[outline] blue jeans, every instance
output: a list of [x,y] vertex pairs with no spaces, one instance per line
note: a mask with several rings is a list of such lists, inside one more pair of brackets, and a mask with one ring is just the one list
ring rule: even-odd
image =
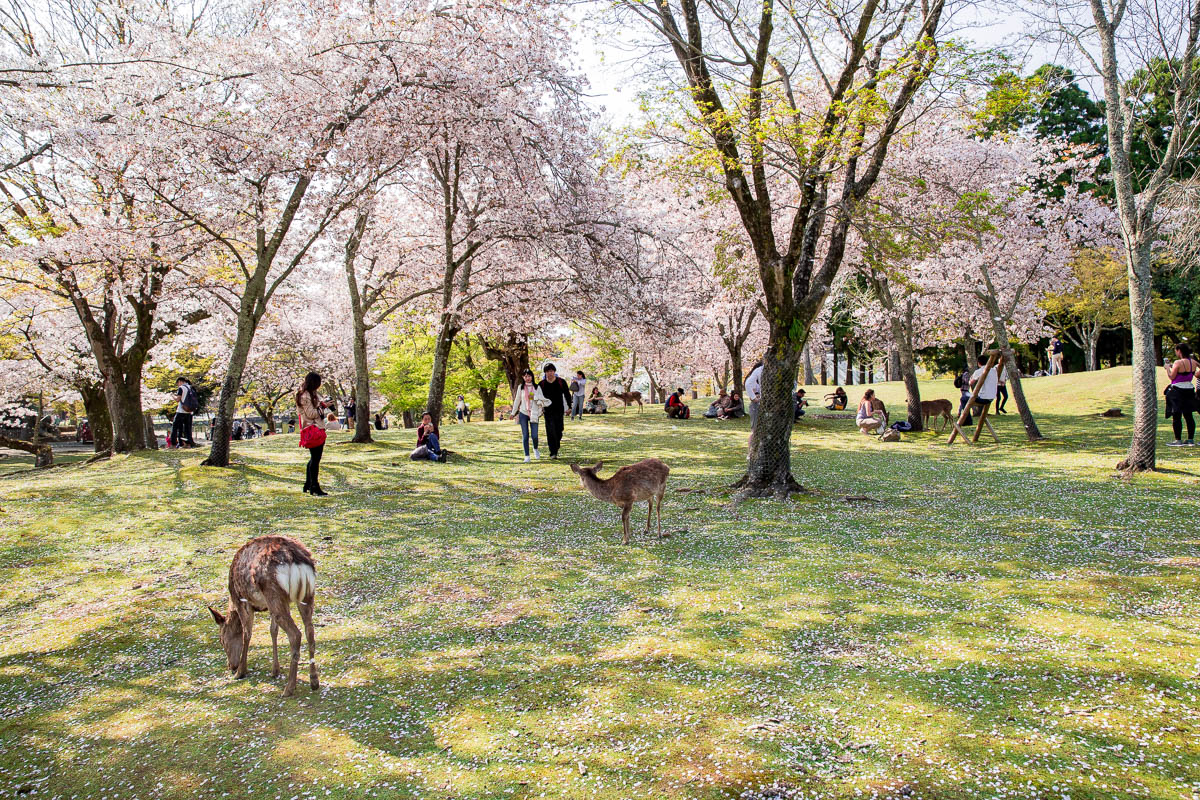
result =
[[530,455],[530,438],[532,434],[533,449],[538,449],[538,423],[531,420],[529,416],[523,413],[518,413],[518,419],[522,433],[522,441],[525,457]]
[[580,394],[573,394],[573,403],[570,415],[572,419],[577,418],[582,419],[584,411],[584,395]]
[[427,447],[429,459],[436,461],[441,452],[440,443],[437,434],[431,433],[426,435],[425,446]]

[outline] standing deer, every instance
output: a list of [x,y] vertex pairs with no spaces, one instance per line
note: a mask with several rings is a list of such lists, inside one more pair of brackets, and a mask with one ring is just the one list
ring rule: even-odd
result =
[[621,392],[609,391],[609,397],[623,400],[623,414],[631,402],[637,402],[639,406],[639,413],[641,413],[643,407],[642,400],[642,395],[639,391]]
[[633,503],[648,500],[648,515],[645,533],[649,533],[657,503],[658,538],[665,538],[661,526],[661,505],[670,468],[659,459],[651,458],[620,468],[610,479],[600,479],[596,473],[603,466],[603,462],[597,462],[593,467],[582,467],[575,463],[570,464],[572,471],[579,475],[582,486],[598,499],[620,506],[622,510],[623,534],[622,543],[628,545],[631,537],[630,524],[630,515]]
[[310,687],[319,689],[312,618],[315,588],[315,566],[312,555],[306,547],[292,538],[272,535],[256,538],[243,545],[235,554],[229,572],[229,608],[224,616],[209,605],[209,609],[220,629],[220,639],[227,656],[229,670],[239,680],[247,675],[247,658],[255,611],[270,611],[270,628],[274,660],[272,678],[279,677],[278,631],[281,626],[289,638],[291,656],[289,673],[283,696],[292,696],[295,690],[301,645],[301,632],[289,613],[289,603],[297,603],[308,641]]

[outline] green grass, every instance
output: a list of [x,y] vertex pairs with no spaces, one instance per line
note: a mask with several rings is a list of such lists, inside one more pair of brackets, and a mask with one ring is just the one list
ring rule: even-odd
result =
[[[1164,451],[1161,472],[1124,480],[1112,472],[1128,440],[1131,421],[1100,419],[1095,412],[1128,404],[1128,370],[1027,381],[1047,442],[1027,445],[1015,415],[998,420],[1001,445],[946,447],[945,436],[914,434],[888,445],[857,434],[849,421],[805,420],[793,435],[795,473],[814,492],[786,503],[751,501],[731,511],[724,487],[738,476],[747,422],[667,421],[656,407],[568,424],[563,456],[615,466],[656,455],[673,467],[663,523],[674,537],[619,545],[619,512],[585,495],[564,462],[520,463],[518,430],[510,423],[447,426],[443,439],[460,456],[447,465],[408,462],[412,431],[393,430],[374,446],[353,446],[332,434],[323,476],[332,496],[320,501],[301,494],[302,457],[293,435],[236,445],[236,469],[200,468],[201,452],[144,453],[101,464],[8,475],[0,488],[0,794],[68,798],[720,798],[776,784],[778,797],[1065,798],[1188,798],[1200,791],[1200,449]],[[229,557],[245,539],[267,533],[293,534],[312,547],[318,563],[317,642],[323,689],[284,700],[269,675],[269,636],[260,616],[246,681],[230,680],[205,603],[223,604]],[[899,386],[877,386],[890,408],[903,405]],[[927,397],[957,396],[945,381],[926,386]]]

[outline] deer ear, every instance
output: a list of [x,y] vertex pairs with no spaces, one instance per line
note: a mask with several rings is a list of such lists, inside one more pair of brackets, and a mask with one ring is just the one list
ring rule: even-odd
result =
[[216,610],[210,606],[207,607],[215,621],[217,625],[223,627],[226,622],[226,618],[220,613]]
[[602,468],[603,464],[603,462],[602,461],[598,461],[592,468],[593,472],[598,471]]
[[575,473],[579,474],[580,468],[578,464],[573,462],[569,465],[571,470]]

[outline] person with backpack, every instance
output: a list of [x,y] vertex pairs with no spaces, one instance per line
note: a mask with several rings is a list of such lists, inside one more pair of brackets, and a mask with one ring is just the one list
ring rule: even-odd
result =
[[[971,372],[968,370],[955,376],[954,383],[954,387],[960,389],[960,403],[957,416],[962,417],[963,412],[967,407],[971,393]],[[973,423],[973,418],[969,412],[962,424],[969,425]]]
[[586,377],[584,372],[580,370],[575,373],[575,377],[570,384],[570,388],[572,395],[572,403],[570,415],[570,419],[583,419],[584,408],[586,395]]
[[177,409],[172,419],[170,439],[175,447],[184,447],[193,448],[197,446],[193,439],[193,416],[199,407],[199,401],[198,394],[192,385],[186,378],[181,376],[177,380],[177,389],[175,393],[178,401]]
[[557,459],[564,428],[564,417],[571,407],[571,393],[567,382],[557,375],[554,363],[547,363],[544,368],[544,379],[537,385],[548,403],[542,412],[543,422],[551,459]]
[[690,418],[690,409],[682,400],[684,392],[683,388],[677,388],[668,398],[665,404],[665,410],[668,417],[674,419],[686,419]]

